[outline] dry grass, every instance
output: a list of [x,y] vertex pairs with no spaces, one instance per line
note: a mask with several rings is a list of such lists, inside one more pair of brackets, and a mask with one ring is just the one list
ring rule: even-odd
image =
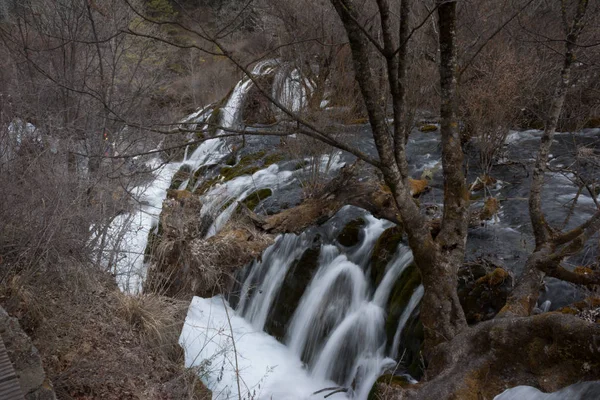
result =
[[151,294],[129,295],[118,293],[119,311],[122,316],[140,336],[146,346],[157,351],[174,362],[180,362],[182,355],[182,350],[178,344],[178,340],[188,306],[187,302]]
[[[48,376],[53,383],[59,399],[149,399],[209,399],[210,395],[194,375],[184,369],[182,352],[178,345],[178,338],[185,316],[185,305],[181,302],[157,296],[128,297],[119,291],[110,275],[91,267],[86,270],[81,265],[71,268],[73,279],[63,278],[50,270],[26,279],[16,275],[10,279],[13,284],[0,287],[0,302],[11,315],[17,316],[40,352]],[[77,278],[80,273],[87,278]]]

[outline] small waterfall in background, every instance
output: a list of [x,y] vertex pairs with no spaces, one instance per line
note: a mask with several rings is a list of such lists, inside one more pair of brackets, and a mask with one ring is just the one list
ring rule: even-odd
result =
[[[132,197],[137,200],[133,211],[116,216],[101,241],[105,249],[101,255],[101,263],[114,272],[119,286],[124,292],[135,293],[141,292],[147,269],[144,259],[149,233],[157,229],[163,201],[176,173],[184,167],[192,175],[202,168],[216,164],[231,153],[226,141],[218,137],[225,132],[221,129],[217,129],[214,137],[203,142],[191,153],[187,147],[182,161],[164,163],[159,156],[147,161],[145,166],[157,171],[151,183],[136,187],[132,191]],[[267,169],[259,171],[251,176],[241,176],[223,185],[217,185],[200,199],[208,205],[203,208],[203,213],[217,213],[228,201],[231,205],[218,215],[210,229],[208,235],[214,235],[228,220],[235,208],[236,200],[242,199],[252,191],[256,189],[289,182],[293,175],[286,171],[280,172],[276,164]],[[224,104],[219,110],[219,125],[226,130],[239,128],[240,114],[245,98],[252,86],[251,80],[245,77],[235,87]],[[189,130],[198,129],[203,132],[209,129],[208,121],[215,110],[209,106],[190,115],[181,121]],[[271,73],[277,64],[274,60],[268,60],[256,64],[252,73],[257,76]],[[185,180],[180,184],[179,189],[185,189],[190,180]],[[339,161],[333,160],[334,167],[341,167]],[[196,187],[201,183],[197,182]]]

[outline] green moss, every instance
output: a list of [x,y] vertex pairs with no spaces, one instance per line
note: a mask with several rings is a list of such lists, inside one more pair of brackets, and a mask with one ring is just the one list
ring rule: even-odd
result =
[[229,166],[234,166],[236,163],[236,154],[233,152],[229,154],[225,160],[225,164]]
[[341,244],[346,247],[351,247],[359,243],[361,228],[365,226],[366,222],[364,219],[360,217],[351,221],[345,226],[337,237],[337,241]]
[[210,165],[206,165],[197,169],[190,178],[188,184],[186,188],[186,190],[191,191],[198,181],[198,179],[206,174],[208,170],[211,166]]
[[160,241],[163,232],[162,225],[159,223],[157,227],[154,227],[149,230],[147,241],[147,244],[144,251],[144,263],[149,262],[157,247]]
[[273,164],[283,161],[286,157],[281,153],[273,153],[271,154],[266,156],[263,161],[264,161],[264,167],[267,167]]
[[268,188],[264,188],[266,189],[261,189],[254,192],[247,196],[242,202],[247,207],[251,210],[254,210],[259,203],[269,197],[273,194],[272,190]]
[[305,160],[297,163],[294,168],[295,171],[298,170],[302,169],[308,165],[309,163],[309,161]]
[[241,167],[235,166],[233,167],[223,167],[220,172],[224,182],[227,182],[241,176],[247,175],[251,175],[260,170],[260,167],[255,166],[249,167]]
[[235,198],[231,198],[221,207],[220,212],[222,212],[226,210],[232,204],[233,204],[236,199]]
[[419,127],[419,131],[424,132],[433,132],[438,130],[438,128],[436,125],[432,124],[424,124]]
[[210,116],[207,120],[208,128],[208,132],[211,137],[216,136],[217,128],[220,124],[222,119],[221,116],[222,116],[222,112],[221,108],[218,104],[213,110]]
[[379,284],[383,278],[385,271],[387,265],[395,253],[399,243],[401,242],[403,235],[403,229],[397,225],[393,227],[389,228],[382,233],[375,244],[371,257],[371,278],[375,285]]
[[226,166],[221,169],[220,173],[223,178],[223,181],[226,182],[243,175],[252,175],[262,168],[257,163],[265,156],[266,152],[264,151],[260,151],[255,153],[249,154],[242,157],[240,159],[234,166]]
[[393,339],[396,332],[397,326],[401,315],[409,302],[412,295],[415,290],[421,283],[421,278],[419,270],[414,262],[405,269],[394,285],[388,301],[388,314],[385,327],[389,345],[393,344]]

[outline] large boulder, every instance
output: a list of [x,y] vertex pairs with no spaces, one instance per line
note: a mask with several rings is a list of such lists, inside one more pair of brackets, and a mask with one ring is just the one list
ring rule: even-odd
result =
[[0,335],[6,347],[9,358],[12,363],[19,380],[22,391],[26,400],[57,400],[51,383],[47,378],[44,370],[39,352],[30,339],[21,328],[17,319],[10,317],[2,307],[0,307]]

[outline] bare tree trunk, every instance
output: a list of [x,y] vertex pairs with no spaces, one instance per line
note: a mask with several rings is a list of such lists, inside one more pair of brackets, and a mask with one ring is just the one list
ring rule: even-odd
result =
[[463,264],[467,232],[468,192],[463,171],[463,156],[456,117],[457,56],[456,43],[456,2],[444,2],[439,5],[438,16],[440,55],[441,113],[442,159],[445,181],[444,194],[444,213],[441,230],[435,241],[437,249],[436,256],[432,263],[418,262],[422,272],[422,279],[425,291],[421,307],[421,319],[426,332],[425,339],[426,349],[430,350],[439,344],[451,340],[463,329],[467,326],[465,317],[457,295],[457,274],[459,266]]

